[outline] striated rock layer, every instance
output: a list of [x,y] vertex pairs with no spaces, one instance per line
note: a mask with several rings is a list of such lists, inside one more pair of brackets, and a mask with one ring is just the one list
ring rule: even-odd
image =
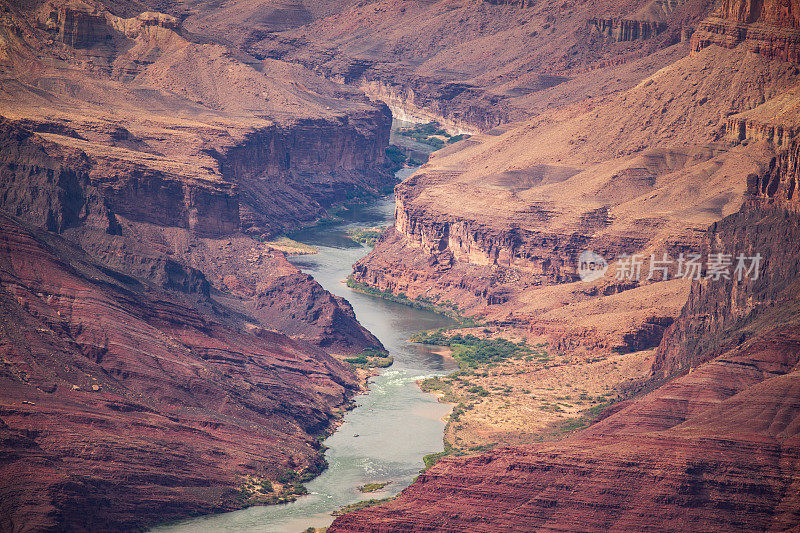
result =
[[171,16],[151,12],[121,19],[100,6],[60,5],[56,3],[6,9],[7,24],[1,27],[6,57],[0,66],[6,74],[0,94],[0,115],[42,135],[64,150],[83,152],[88,159],[84,168],[114,211],[132,220],[185,228],[215,236],[241,230],[249,233],[273,235],[323,217],[332,204],[355,198],[376,196],[394,180],[383,166],[391,119],[387,106],[372,103],[354,90],[323,80],[302,68],[277,61],[257,61],[229,47],[193,41]]
[[644,40],[653,37],[667,29],[667,24],[653,21],[646,21],[619,19],[608,19],[594,18],[589,20],[589,25],[605,36],[611,37],[618,41]]
[[[795,237],[800,231],[796,190],[798,177],[798,158],[800,143],[794,141],[789,148],[774,158],[764,173],[748,175],[748,195],[743,210],[710,227],[707,239],[710,244],[705,253],[729,254],[735,259],[740,253],[750,257],[759,254],[761,258],[757,280],[750,276],[742,283],[734,277],[713,283],[708,280],[702,280],[693,284],[688,301],[676,323],[668,330],[666,339],[659,348],[653,370],[659,375],[670,375],[693,367],[730,348],[731,344],[740,344],[758,333],[752,327],[744,328],[740,325],[771,319],[776,322],[781,321],[780,310],[782,306],[793,304],[796,296],[791,290],[800,274],[799,251]],[[736,328],[740,331],[740,337],[731,337],[730,332]]]
[[[112,183],[97,175],[105,170],[82,151],[65,149],[7,121],[0,124],[0,168],[4,210],[35,225],[65,235],[110,267],[159,284],[163,289],[189,293],[209,293],[210,287],[235,292],[255,321],[262,320],[268,327],[341,353],[354,353],[381,343],[357,323],[348,302],[335,298],[265,245],[237,232],[239,207],[238,190],[230,184],[181,180],[177,175],[164,180],[157,172],[136,172],[128,179],[118,175]],[[282,314],[266,310],[276,305],[283,306]]]
[[[738,210],[746,189],[745,175],[767,173],[796,126],[786,117],[793,116],[797,75],[793,66],[739,50],[729,51],[714,47],[675,62],[635,87],[586,110],[583,106],[554,111],[526,123],[510,125],[502,135],[479,135],[434,154],[429,163],[396,188],[396,222],[368,256],[354,266],[354,280],[396,293],[423,298],[503,326],[517,326],[532,335],[546,334],[555,345],[612,348],[627,351],[657,346],[659,338],[652,326],[678,314],[688,293],[688,280],[673,279],[664,284],[658,271],[649,276],[649,258],[667,253],[671,258],[701,251],[703,234],[710,224]],[[590,283],[579,282],[577,255],[588,249],[604,256],[611,266],[604,276]],[[639,254],[644,261],[637,281],[618,274],[616,259],[626,254]],[[731,125],[744,121],[752,125],[743,132],[744,138],[727,141]]]
[[699,50],[713,44],[729,48],[733,48],[743,43],[750,50],[770,58],[800,63],[800,4],[793,0],[786,1],[768,0],[725,0],[718,3],[711,16],[700,23],[692,37],[693,50]]
[[794,244],[799,236],[795,208],[764,196],[751,198],[740,210],[713,227],[708,237],[711,246],[727,251],[761,252],[767,261],[758,281],[713,280],[696,283],[680,318],[663,338],[654,370],[656,376],[692,365],[692,369],[642,397],[616,405],[613,413],[576,435],[556,443],[505,448],[466,458],[445,458],[424,473],[394,501],[337,518],[329,532],[586,530],[663,531],[686,530],[723,531],[780,531],[795,528],[800,521],[800,471],[797,467],[800,456],[800,304],[797,299],[797,255]]
[[243,507],[247,499],[240,491],[245,475],[273,481],[288,469],[311,476],[324,467],[319,443],[360,387],[352,368],[332,357],[382,345],[356,321],[351,307],[292,266],[270,237],[324,217],[334,203],[376,196],[394,180],[383,164],[391,117],[387,107],[297,66],[271,60],[257,61],[229,45],[215,44],[187,33],[172,15],[138,10],[139,4],[120,6],[74,1],[1,4],[0,22],[0,372],[0,529],[8,531],[131,531],[162,521]]
[[[680,54],[673,46],[681,41],[695,24],[707,15],[711,0],[606,2],[498,1],[439,0],[434,2],[413,1],[405,2],[380,1],[346,6],[342,11],[312,21],[307,24],[267,34],[246,44],[248,51],[259,57],[270,57],[302,64],[327,77],[363,88],[366,93],[389,104],[397,117],[421,121],[436,120],[454,132],[487,132],[508,121],[521,120],[560,103],[581,101],[586,89],[558,87],[577,78],[591,87],[592,98],[602,97],[639,82],[649,74],[641,70],[631,73],[637,80],[622,78],[614,71],[618,66],[665,52]],[[206,31],[218,35],[211,27]]]
[[327,354],[283,336],[231,320],[231,313],[204,297],[180,296],[105,267],[67,241],[0,214],[0,294],[2,366],[0,370],[0,431],[3,435],[2,479],[15,481],[1,484],[0,527],[5,530],[75,530],[114,531],[136,529],[155,522],[240,507],[236,495],[243,475],[258,475],[271,479],[287,468],[315,470],[318,460],[316,439],[357,386],[355,375]]

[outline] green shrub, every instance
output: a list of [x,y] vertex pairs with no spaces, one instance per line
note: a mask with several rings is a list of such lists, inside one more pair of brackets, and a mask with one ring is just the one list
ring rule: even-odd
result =
[[449,138],[447,141],[447,144],[451,144],[470,137],[469,135],[465,134],[459,134]]
[[363,493],[374,492],[384,488],[391,482],[388,481],[386,482],[367,483],[359,487],[358,486],[358,490]]
[[446,346],[450,347],[454,358],[464,367],[474,367],[502,362],[510,358],[523,356],[531,352],[530,348],[523,343],[516,343],[502,338],[492,339],[479,338],[471,334],[465,335],[457,334],[448,336],[441,331],[419,333],[413,336],[412,341],[427,344]]
[[402,168],[407,160],[407,156],[403,150],[395,146],[389,145],[385,150],[386,159],[389,167],[396,170]]
[[290,469],[286,469],[278,475],[276,479],[279,483],[283,484],[287,484],[294,481],[298,478],[298,473],[295,471]]
[[479,395],[479,396],[484,397],[488,396],[490,393],[483,387],[479,385],[478,386],[474,386],[467,389],[467,392]]
[[362,509],[382,503],[393,500],[395,497],[388,497],[390,498],[378,499],[372,499],[354,503],[346,506],[342,508],[331,513],[334,516],[340,516],[350,512]]

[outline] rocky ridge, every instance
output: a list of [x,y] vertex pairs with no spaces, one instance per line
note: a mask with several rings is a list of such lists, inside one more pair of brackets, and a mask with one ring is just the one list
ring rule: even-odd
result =
[[[217,289],[226,290],[224,276],[251,277],[242,305],[253,311],[258,284],[290,285],[290,277],[279,281],[226,253],[252,252],[261,257],[269,248],[258,241],[318,219],[335,203],[379,194],[393,179],[382,165],[389,127],[388,110],[295,66],[269,60],[260,65],[221,45],[199,44],[184,37],[173,16],[149,12],[125,19],[112,14],[101,5],[49,4],[25,11],[10,11],[8,73],[0,100],[3,121],[4,209],[34,224],[67,235],[88,250],[93,250],[114,268],[151,279],[168,277],[165,268],[202,274]],[[312,312],[284,327],[284,331],[349,354],[380,343],[353,320],[347,303],[325,298],[314,282],[303,282],[322,298],[315,306],[330,307],[331,318],[315,325]],[[48,33],[57,38],[74,26],[94,39],[71,37],[66,41],[85,40],[85,47],[41,48]],[[48,53],[60,56],[70,69],[48,63]],[[19,68],[28,60],[40,65],[40,71]],[[281,267],[286,277],[299,274],[288,264]],[[236,250],[222,245],[235,237]],[[86,15],[80,25],[66,23]],[[286,87],[279,78],[294,80]],[[275,252],[269,261],[281,261]]]
[[0,530],[75,531],[136,531],[158,522],[241,508],[251,502],[242,490],[245,479],[274,480],[289,470],[309,479],[324,467],[319,444],[361,386],[350,367],[331,356],[382,347],[356,320],[349,302],[331,295],[289,263],[272,236],[325,217],[333,204],[379,195],[394,180],[383,163],[390,121],[388,108],[298,66],[271,60],[258,61],[229,44],[210,42],[184,30],[177,17],[140,6],[73,2],[3,4],[0,28],[0,241],[0,309],[1,313],[0,428],[4,459],[1,485]]
[[673,2],[588,3],[536,2],[472,2],[444,0],[436,2],[374,2],[354,5],[300,27],[273,32],[247,46],[254,55],[301,63],[329,78],[361,87],[367,94],[390,105],[396,116],[424,120],[434,119],[453,131],[486,132],[501,124],[531,116],[537,111],[534,102],[544,101],[551,106],[559,104],[559,98],[575,97],[571,90],[556,98],[555,86],[591,71],[595,81],[606,76],[605,85],[597,84],[595,96],[608,95],[609,85],[624,81],[606,70],[637,60],[686,39],[695,23],[705,16],[711,3],[704,0]]
[[742,208],[712,226],[705,237],[706,252],[763,254],[763,262],[758,278],[704,279],[693,283],[689,299],[675,323],[663,335],[653,367],[651,392],[613,406],[600,421],[560,442],[502,448],[472,457],[442,459],[392,502],[339,517],[329,530],[334,532],[401,531],[528,531],[532,529],[630,530],[668,531],[677,529],[782,531],[795,527],[800,517],[800,505],[796,497],[798,448],[798,353],[797,249],[796,201],[789,192],[797,176],[795,140],[762,175],[748,176],[748,193]]
[[[462,314],[483,318],[491,324],[516,325],[534,335],[548,334],[562,345],[630,350],[656,346],[659,337],[647,334],[654,318],[677,316],[689,286],[683,279],[663,283],[647,280],[650,255],[666,253],[673,258],[699,250],[708,225],[739,208],[745,191],[745,180],[735,176],[763,173],[782,146],[752,137],[739,144],[725,144],[725,133],[734,121],[764,122],[764,117],[791,101],[794,67],[737,51],[707,49],[666,67],[638,85],[597,106],[555,111],[526,124],[509,126],[503,135],[480,135],[437,153],[420,171],[396,188],[397,221],[370,255],[356,265],[353,279],[377,288],[456,305]],[[589,248],[609,259],[612,267],[600,281],[578,284],[577,254]],[[638,252],[644,259],[640,282],[618,278],[614,258]],[[758,88],[747,76],[730,80],[729,67],[756,74]],[[634,338],[651,340],[643,346]]]
[[2,484],[2,528],[10,530],[135,530],[156,522],[241,507],[245,500],[237,498],[242,475],[253,475],[272,480],[286,469],[311,470],[319,468],[317,439],[359,385],[353,372],[320,350],[245,322],[206,296],[171,292],[106,267],[63,238],[34,228],[3,214],[0,295],[3,318],[0,414],[4,454],[3,479],[16,481]]

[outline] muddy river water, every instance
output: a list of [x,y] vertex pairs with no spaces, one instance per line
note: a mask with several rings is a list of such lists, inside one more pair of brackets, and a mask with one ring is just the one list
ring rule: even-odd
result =
[[[193,532],[227,532],[300,533],[310,526],[321,527],[329,525],[333,519],[330,512],[360,500],[393,496],[409,484],[422,468],[424,455],[442,450],[443,419],[450,407],[437,402],[435,397],[420,390],[415,381],[428,376],[450,373],[456,365],[425,346],[409,343],[408,339],[414,332],[450,325],[450,320],[436,314],[412,308],[353,291],[342,282],[351,273],[353,264],[370,250],[346,238],[347,229],[392,224],[394,214],[394,199],[386,198],[364,207],[350,210],[341,224],[306,230],[291,237],[320,249],[318,254],[292,257],[292,262],[315,278],[327,290],[350,301],[360,322],[380,339],[394,357],[394,364],[370,380],[370,391],[355,398],[357,407],[346,414],[343,424],[326,441],[329,468],[318,477],[306,484],[310,494],[290,504],[252,507],[241,511],[201,517],[154,529],[158,533]],[[377,492],[362,495],[357,488],[365,483],[390,481],[385,488]],[[397,174],[402,179],[411,173],[407,169]]]

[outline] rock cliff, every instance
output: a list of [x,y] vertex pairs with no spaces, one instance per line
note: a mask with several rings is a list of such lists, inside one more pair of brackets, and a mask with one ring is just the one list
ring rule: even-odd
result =
[[391,124],[391,113],[384,107],[378,111],[346,116],[335,122],[323,120],[305,120],[283,126],[256,131],[249,135],[240,143],[218,156],[221,174],[239,187],[242,208],[241,225],[244,232],[275,234],[322,217],[331,205],[362,197],[376,197],[391,184],[391,179],[382,167]]
[[[794,67],[741,52],[714,48],[676,62],[614,99],[585,111],[553,112],[527,124],[509,126],[504,134],[472,136],[468,141],[434,154],[429,163],[396,188],[396,222],[368,256],[355,266],[354,280],[387,290],[446,304],[455,303],[461,313],[505,325],[515,324],[533,333],[551,332],[559,343],[631,350],[658,345],[651,318],[676,316],[685,300],[688,281],[675,279],[668,284],[648,282],[648,260],[638,283],[618,278],[614,259],[624,254],[668,254],[673,258],[702,249],[702,235],[710,224],[737,210],[745,193],[745,175],[765,173],[794,126],[783,117],[792,115]],[[605,257],[611,266],[605,277],[593,283],[578,282],[577,255],[588,248]],[[744,120],[752,124],[743,142],[725,144],[730,125]],[[731,79],[729,67],[758,74]],[[634,339],[648,339],[647,346]]]
[[298,27],[272,32],[248,44],[248,51],[259,57],[268,57],[300,63],[330,78],[364,88],[368,94],[389,104],[396,115],[421,120],[434,119],[456,131],[489,131],[502,123],[524,119],[538,112],[538,105],[553,106],[576,97],[574,90],[561,93],[556,87],[573,78],[585,76],[590,70],[597,85],[595,95],[609,94],[610,84],[636,82],[611,74],[615,67],[646,57],[679,43],[708,12],[710,0],[693,0],[673,2],[634,1],[623,4],[612,2],[533,2],[521,1],[475,2],[442,0],[435,2],[374,2],[347,6],[342,11]]
[[668,25],[662,22],[619,19],[604,19],[594,18],[589,20],[589,26],[603,35],[607,36],[619,41],[645,40],[657,35],[667,29]]
[[[796,236],[799,232],[797,214],[798,144],[795,139],[789,147],[773,159],[763,173],[748,176],[748,190],[744,206],[739,212],[724,219],[710,228],[704,253],[742,254],[761,257],[758,279],[747,278],[742,282],[734,276],[714,282],[710,280],[701,280],[693,284],[688,301],[676,323],[668,330],[665,340],[659,348],[654,366],[656,374],[666,376],[692,368],[734,345],[740,344],[756,333],[745,325],[759,324],[770,317],[775,321],[783,319],[773,315],[776,309],[794,300],[793,286],[800,271]],[[732,335],[731,331],[739,331],[739,336]]]
[[[264,247],[241,233],[263,239],[320,219],[333,204],[377,195],[394,181],[382,163],[390,126],[390,111],[347,88],[321,79],[300,67],[274,61],[248,62],[222,45],[201,44],[186,39],[174,17],[149,11],[124,19],[98,6],[46,4],[30,10],[9,10],[13,32],[0,112],[8,117],[0,123],[2,209],[35,225],[64,234],[117,269],[158,282],[166,289],[207,290],[206,283],[225,291],[224,276],[255,277],[241,296],[252,313],[259,283],[291,285],[265,273],[252,274],[254,267],[229,255],[237,252],[263,254]],[[317,284],[306,280],[301,283],[321,299],[314,304],[332,317],[327,321],[312,313],[297,313],[298,320],[282,322],[281,329],[343,353],[352,353],[380,343],[355,322],[347,304],[325,296]],[[43,46],[48,34],[61,31],[67,13],[78,10],[110,35],[79,48],[69,45],[51,50]],[[68,69],[29,55],[59,54]],[[234,239],[241,245],[234,251],[211,241]],[[23,59],[40,66],[34,73],[22,69]],[[282,268],[289,277],[299,273],[287,263]]]
[[800,510],[796,489],[800,475],[794,466],[800,457],[796,441],[799,416],[800,308],[797,297],[797,208],[789,192],[796,177],[797,146],[793,145],[762,173],[748,177],[748,197],[740,210],[712,226],[707,236],[708,250],[764,256],[758,279],[705,279],[694,284],[682,314],[662,338],[653,370],[653,391],[617,405],[600,421],[561,442],[504,448],[465,458],[445,458],[424,473],[394,501],[337,518],[329,532],[406,531],[489,531],[572,530],[666,531],[683,530],[726,531],[783,531],[797,526]]
[[699,50],[712,44],[732,48],[742,43],[750,50],[771,58],[800,63],[800,20],[798,16],[800,6],[794,2],[742,0],[730,1],[726,0],[718,3],[712,15],[700,23],[692,38],[693,50]]
[[318,461],[316,440],[357,386],[355,375],[325,353],[275,333],[237,323],[232,312],[204,297],[181,296],[111,269],[62,238],[31,227],[3,214],[0,218],[2,244],[0,286],[2,321],[2,366],[0,370],[0,430],[3,434],[3,479],[16,482],[0,484],[3,530],[81,530],[114,531],[138,529],[155,522],[240,507],[239,489],[245,474],[273,479],[285,469],[314,470]]
[[[111,183],[97,177],[99,167],[82,151],[67,151],[31,132],[6,121],[0,125],[3,209],[37,226],[64,234],[111,267],[157,283],[164,289],[208,293],[210,285],[226,291],[225,276],[235,275],[249,287],[238,295],[246,300],[246,305],[272,328],[342,353],[360,352],[363,348],[381,345],[376,338],[358,324],[347,302],[337,300],[283,259],[282,254],[269,252],[269,247],[239,233],[239,190],[231,184],[188,180],[151,171],[117,165],[119,173]],[[263,309],[278,305],[290,310],[284,316],[271,314]],[[237,246],[222,243],[235,241]]]
[[[9,57],[0,114],[39,133],[64,150],[84,152],[91,161],[91,178],[117,213],[132,219],[219,235],[241,230],[272,235],[321,218],[332,204],[361,197],[373,197],[394,180],[383,165],[390,124],[389,110],[352,90],[318,78],[305,69],[276,61],[258,62],[224,46],[191,41],[172,16],[149,11],[130,18],[117,17],[101,7],[55,3],[27,9],[11,9],[7,40]],[[59,43],[50,49],[44,45],[51,35]],[[112,105],[123,126],[108,112]]]
[[320,219],[334,203],[375,196],[394,180],[382,163],[391,120],[388,109],[343,86],[322,79],[301,67],[275,61],[258,61],[227,44],[212,44],[186,32],[172,15],[84,2],[4,4],[0,29],[0,229],[0,452],[3,456],[0,489],[0,529],[20,531],[129,531],[163,521],[244,507],[249,496],[240,491],[246,478],[274,480],[288,469],[310,478],[324,466],[317,439],[330,429],[361,385],[350,367],[330,355],[357,353],[381,343],[357,322],[349,304],[298,271],[269,240],[276,234]]

